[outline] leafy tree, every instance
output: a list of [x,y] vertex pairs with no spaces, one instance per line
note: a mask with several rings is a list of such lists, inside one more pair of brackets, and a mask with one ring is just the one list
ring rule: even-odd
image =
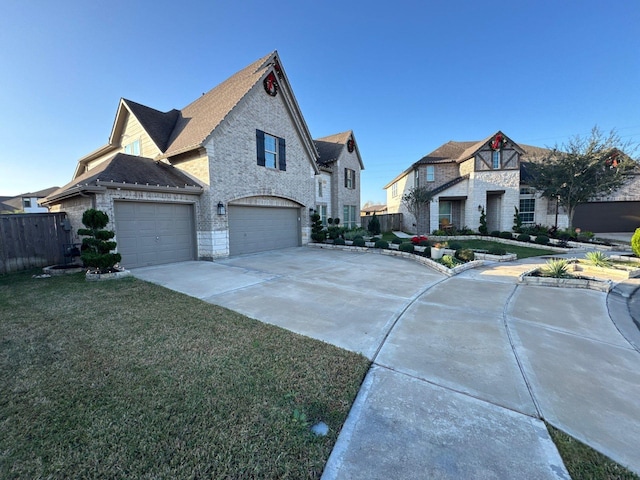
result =
[[116,246],[116,242],[110,240],[116,235],[113,231],[104,229],[109,221],[108,215],[103,211],[92,209],[88,209],[83,213],[82,222],[87,228],[79,229],[77,234],[87,237],[82,239],[81,258],[84,265],[100,272],[106,272],[113,268],[117,263],[121,261],[121,255],[118,253],[110,253]]
[[379,235],[381,229],[379,220],[374,212],[371,218],[367,227],[368,231],[373,235]]
[[627,179],[625,174],[637,166],[637,162],[630,158],[632,147],[631,143],[622,141],[614,130],[605,135],[595,126],[588,138],[576,136],[560,147],[556,145],[547,155],[529,164],[528,168],[531,175],[530,185],[540,191],[545,198],[557,200],[567,211],[569,218],[569,227],[573,228],[573,219],[576,207],[594,198],[609,195],[621,187]]
[[430,221],[430,213],[429,204],[433,198],[433,194],[431,190],[423,186],[418,186],[410,189],[407,193],[402,196],[402,202],[410,213],[416,218],[416,230],[418,235],[423,231],[428,233],[428,228]]

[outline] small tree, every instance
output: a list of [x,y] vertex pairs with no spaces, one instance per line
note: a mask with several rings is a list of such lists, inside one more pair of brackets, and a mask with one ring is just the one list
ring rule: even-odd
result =
[[106,272],[113,268],[117,263],[121,261],[121,255],[118,253],[110,253],[116,246],[116,242],[110,240],[116,235],[113,231],[104,229],[109,221],[108,215],[100,210],[90,209],[83,212],[82,222],[87,228],[78,229],[78,235],[89,237],[82,240],[81,258],[85,266],[101,272]]
[[512,230],[517,233],[521,233],[522,229],[522,220],[520,216],[518,208],[514,206],[515,211],[513,219],[513,225]]
[[479,229],[479,233],[483,235],[487,235],[488,233],[488,229],[487,225],[486,214],[484,208],[482,208],[481,212]]
[[325,240],[326,236],[325,232],[323,231],[323,227],[320,214],[314,213],[311,217],[311,232],[312,230],[311,236],[312,240],[316,242],[321,242]]
[[640,257],[640,228],[637,228],[634,233],[631,240],[631,246],[635,256]]
[[423,231],[428,233],[428,228],[430,221],[430,217],[429,204],[433,198],[431,190],[424,186],[411,188],[408,192],[402,196],[402,202],[410,213],[416,218],[416,234],[419,235]]
[[375,212],[374,212],[371,218],[367,227],[368,231],[373,235],[378,235],[381,233],[381,229],[379,220],[376,216]]
[[555,200],[566,209],[569,219],[569,227],[573,229],[573,219],[576,207],[595,198],[609,195],[623,185],[627,179],[626,173],[638,166],[629,156],[635,148],[630,142],[623,142],[613,130],[606,136],[595,126],[589,138],[574,137],[566,144],[554,148],[542,158],[528,165],[531,176],[530,185],[540,191],[545,198]]

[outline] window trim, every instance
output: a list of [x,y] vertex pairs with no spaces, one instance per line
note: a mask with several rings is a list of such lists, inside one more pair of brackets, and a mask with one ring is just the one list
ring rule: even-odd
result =
[[[535,224],[535,213],[536,201],[535,197],[529,197],[527,198],[519,198],[519,211],[518,213],[522,224]],[[523,208],[523,203],[525,202],[530,206],[528,209]]]
[[394,198],[398,196],[398,182],[394,182],[391,187],[391,193]]
[[492,169],[496,170],[501,168],[501,154],[500,150],[493,150],[492,153]]
[[426,168],[426,172],[425,176],[427,182],[435,182],[435,166],[433,165],[427,165]]
[[128,144],[124,145],[123,150],[124,148],[124,153],[129,155],[136,156],[140,156],[141,154],[141,144],[140,139],[136,139]]

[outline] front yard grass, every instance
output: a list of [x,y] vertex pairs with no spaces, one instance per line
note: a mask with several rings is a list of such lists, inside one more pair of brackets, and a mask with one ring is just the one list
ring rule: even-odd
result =
[[[0,276],[0,424],[0,478],[319,478],[370,362],[364,357],[242,316],[223,308],[133,278],[104,282],[86,282],[81,274],[33,280],[32,272]],[[308,427],[319,419],[331,427],[327,437],[316,437]]]
[[544,248],[543,246],[539,247],[531,247],[522,245],[506,244],[485,240],[477,240],[454,240],[459,243],[465,248],[479,250],[488,250],[494,246],[498,246],[507,250],[508,253],[516,253],[518,258],[518,259],[555,254],[556,252]]

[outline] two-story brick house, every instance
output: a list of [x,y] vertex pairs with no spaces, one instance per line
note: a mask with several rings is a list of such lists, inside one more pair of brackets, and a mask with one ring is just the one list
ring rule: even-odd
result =
[[364,167],[353,132],[349,131],[314,140],[319,155],[318,164],[320,172],[317,177],[316,200],[317,211],[326,226],[327,218],[338,218],[343,226],[351,227],[360,226],[360,172]]
[[108,144],[80,159],[71,182],[47,197],[45,203],[54,211],[65,211],[71,219],[74,233],[81,225],[81,214],[89,207],[106,211],[126,268],[196,259],[207,259],[300,245],[308,242],[310,234],[310,212],[316,209],[316,178],[319,174],[318,153],[277,52],[273,52],[248,66],[182,109],[162,112],[126,99],[120,101]]
[[[550,204],[521,182],[521,165],[545,154],[546,149],[525,145],[518,145],[500,131],[481,141],[463,142],[450,141],[416,162],[386,185],[388,213],[403,213],[403,230],[429,232],[451,225],[458,228],[467,227],[478,230],[481,213],[485,211],[488,231],[512,229],[516,207],[526,223],[537,223],[567,227],[568,218],[561,210],[556,218],[556,203]],[[402,196],[415,186],[426,186],[435,194],[428,213],[423,219],[415,219],[402,202]]]

